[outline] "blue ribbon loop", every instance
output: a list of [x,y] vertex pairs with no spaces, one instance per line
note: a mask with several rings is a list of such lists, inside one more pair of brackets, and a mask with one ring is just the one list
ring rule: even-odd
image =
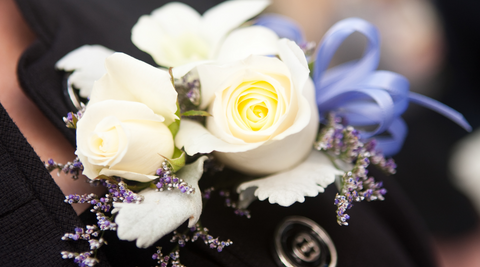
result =
[[[439,102],[429,98],[409,91],[409,82],[404,76],[390,71],[377,71],[380,54],[380,42],[378,30],[371,24],[359,18],[349,18],[336,23],[325,35],[318,49],[313,76],[315,85],[318,109],[322,116],[325,112],[334,111],[347,119],[349,124],[358,128],[363,139],[374,137],[378,140],[378,148],[382,150],[385,155],[392,155],[398,152],[403,144],[408,129],[400,116],[406,109],[410,101],[431,109],[449,118],[470,132],[471,127],[461,114],[447,106]],[[333,56],[344,40],[354,32],[358,32],[367,37],[368,43],[362,58],[354,61],[348,62],[327,70]],[[390,136],[376,136],[386,132]]]
[[[375,137],[377,141],[377,146],[385,155],[390,156],[396,154],[402,146],[407,132],[407,127],[401,116],[408,107],[410,101],[433,110],[445,116],[455,122],[468,131],[472,128],[460,113],[437,101],[417,93],[409,92],[409,81],[403,76],[395,72],[377,70],[380,57],[380,37],[377,28],[365,20],[357,18],[349,18],[340,21],[330,28],[323,38],[317,52],[313,75],[316,91],[317,104],[321,120],[326,112],[333,111],[347,119],[348,123],[358,129],[363,139]],[[329,65],[333,56],[344,40],[356,31],[367,37],[368,43],[363,55],[360,59],[345,63],[329,69]],[[274,31],[281,37],[288,38],[300,44],[305,43],[305,38],[299,26],[294,22],[283,16],[277,15],[264,15],[259,17],[255,24],[267,27]]]

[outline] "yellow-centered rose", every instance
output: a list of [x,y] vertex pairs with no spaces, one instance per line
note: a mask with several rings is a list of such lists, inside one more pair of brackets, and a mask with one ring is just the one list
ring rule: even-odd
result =
[[305,56],[299,47],[293,42],[283,39],[278,42],[279,57],[251,56],[243,60],[232,63],[219,65],[210,64],[197,67],[202,87],[202,107],[208,107],[212,117],[207,117],[206,128],[194,121],[182,120],[180,131],[176,139],[177,146],[184,147],[188,154],[215,152],[215,156],[228,166],[243,172],[255,175],[263,175],[285,170],[296,166],[309,155],[318,128],[318,115],[315,107],[314,86],[308,76],[309,72]]

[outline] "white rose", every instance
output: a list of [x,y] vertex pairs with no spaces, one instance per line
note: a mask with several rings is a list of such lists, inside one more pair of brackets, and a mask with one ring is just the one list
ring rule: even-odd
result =
[[119,176],[130,180],[147,181],[157,178],[154,175],[157,168],[161,166],[164,157],[171,158],[174,151],[173,136],[167,126],[176,119],[176,92],[170,80],[169,74],[162,70],[158,69],[124,54],[116,53],[106,59],[107,74],[95,83],[90,101],[83,116],[77,124],[77,148],[76,152],[84,166],[84,174],[92,180],[100,175]]
[[146,182],[155,178],[155,172],[160,166],[165,157],[172,157],[174,149],[173,136],[167,126],[163,123],[164,119],[156,114],[144,104],[134,102],[117,100],[106,100],[89,106],[77,125],[77,154],[84,166],[84,174],[92,180],[100,175],[119,176],[131,180]]
[[175,114],[177,107],[177,93],[172,84],[170,75],[166,71],[159,69],[125,54],[121,53],[115,53],[105,60],[106,75],[94,84],[90,98],[89,105],[105,100],[113,99],[130,101],[142,103],[149,107],[156,114],[165,118],[165,124],[168,125],[178,118]]
[[219,48],[226,35],[233,30],[249,19],[260,13],[271,1],[265,0],[248,1],[226,1],[208,10],[202,15],[189,6],[182,3],[176,2],[169,3],[155,10],[149,15],[142,16],[132,29],[132,42],[140,49],[150,54],[159,65],[167,67],[174,67],[201,60],[215,59]]
[[274,57],[254,56],[226,65],[203,65],[197,67],[202,87],[202,107],[208,106],[212,116],[207,119],[206,128],[198,123],[183,119],[175,142],[178,147],[184,147],[187,154],[206,153],[216,151],[216,156],[227,165],[242,172],[257,175],[264,175],[286,170],[298,165],[310,154],[318,127],[318,116],[315,106],[314,86],[309,77],[308,67],[304,54],[294,42],[283,39],[278,41],[279,59]]

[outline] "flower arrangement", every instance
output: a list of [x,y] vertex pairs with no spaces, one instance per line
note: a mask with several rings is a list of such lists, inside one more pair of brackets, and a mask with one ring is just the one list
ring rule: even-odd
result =
[[[103,231],[114,230],[122,240],[136,241],[137,247],[148,248],[162,237],[173,232],[172,241],[181,247],[190,241],[202,240],[211,248],[221,251],[234,243],[229,240],[223,241],[210,235],[200,221],[203,207],[202,201],[209,198],[216,188],[200,189],[198,179],[209,179],[204,173],[204,163],[223,165],[249,178],[237,187],[217,192],[225,197],[227,206],[233,207],[238,215],[251,216],[248,205],[256,199],[287,206],[323,192],[330,184],[335,183],[339,191],[333,202],[337,207],[337,223],[347,226],[352,202],[382,200],[387,191],[369,175],[366,168],[371,164],[390,174],[395,174],[395,162],[383,156],[395,154],[400,148],[407,129],[400,116],[411,101],[422,104],[451,118],[468,130],[469,126],[460,114],[435,101],[408,91],[408,80],[396,73],[376,70],[379,58],[379,36],[374,26],[363,20],[354,18],[341,21],[329,30],[314,55],[314,45],[305,41],[300,29],[290,21],[278,16],[256,16],[270,3],[266,0],[253,1],[227,1],[209,10],[202,16],[190,7],[180,3],[170,3],[140,18],[132,30],[132,42],[140,49],[150,54],[159,66],[152,66],[122,53],[117,53],[99,45],[82,47],[68,54],[57,63],[57,69],[71,72],[69,83],[88,103],[77,105],[78,111],[70,113],[64,119],[68,127],[76,129],[77,138],[76,161],[63,165],[50,160],[46,164],[47,169],[68,172],[75,178],[82,172],[94,184],[101,184],[109,190],[105,196],[90,195],[70,195],[64,200],[69,203],[90,203],[98,221],[97,225],[88,225],[65,234],[63,240],[88,240],[91,250],[83,252],[60,252],[65,259],[72,259],[80,266],[94,266],[97,262],[95,251],[105,243]],[[362,59],[327,70],[330,60],[340,44],[354,31],[364,34],[369,42]],[[159,247],[152,257],[161,266],[181,266],[179,248],[165,255]],[[186,221],[191,230],[188,234],[174,231]],[[231,201],[231,194],[238,194],[238,201]]]

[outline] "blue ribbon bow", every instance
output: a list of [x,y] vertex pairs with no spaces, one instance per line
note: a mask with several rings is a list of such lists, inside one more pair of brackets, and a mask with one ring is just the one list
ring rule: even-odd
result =
[[[349,18],[340,21],[330,28],[323,38],[317,52],[313,75],[313,79],[315,84],[318,109],[321,115],[333,111],[346,118],[349,124],[360,129],[361,138],[366,139],[374,137],[378,142],[377,146],[387,156],[395,154],[400,150],[407,132],[407,127],[401,116],[408,106],[409,102],[413,102],[433,110],[445,116],[458,124],[468,131],[472,128],[460,113],[437,101],[417,93],[409,92],[409,82],[404,76],[393,72],[376,70],[380,56],[380,44],[379,33],[376,27],[364,20],[357,18]],[[354,32],[358,32],[366,36],[368,43],[366,50],[360,59],[342,64],[327,70],[329,64],[333,56],[344,40]],[[277,17],[267,23],[264,20],[263,25],[268,26],[277,23],[281,19]],[[281,37],[296,36],[291,33],[287,36],[271,27]],[[288,32],[292,32],[294,28],[291,23]],[[386,132],[390,135],[377,136]]]

